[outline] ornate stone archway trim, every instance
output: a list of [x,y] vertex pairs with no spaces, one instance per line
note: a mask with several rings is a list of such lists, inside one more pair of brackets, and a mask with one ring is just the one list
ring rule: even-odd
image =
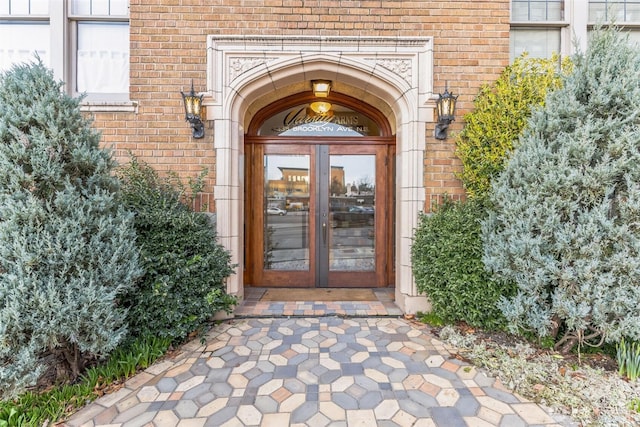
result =
[[338,88],[342,85],[363,101],[384,106],[396,135],[397,186],[396,191],[396,302],[406,312],[414,313],[429,308],[426,298],[418,295],[411,271],[410,258],[411,239],[424,203],[423,164],[425,144],[425,124],[433,120],[434,96],[432,87],[433,75],[433,39],[427,38],[341,37],[316,37],[220,36],[212,35],[208,37],[207,95],[205,101],[208,119],[214,121],[214,142],[216,150],[216,178],[215,193],[218,235],[221,242],[231,251],[234,263],[239,265],[236,274],[228,281],[228,292],[243,297],[242,269],[244,233],[244,162],[243,151],[245,122],[255,111],[250,110],[255,101],[262,98],[273,100],[289,95],[288,91],[305,90],[311,79],[331,79]]

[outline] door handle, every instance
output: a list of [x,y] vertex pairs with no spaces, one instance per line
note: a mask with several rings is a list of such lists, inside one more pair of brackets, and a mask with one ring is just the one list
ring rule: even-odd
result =
[[323,240],[323,244],[326,244],[327,232],[327,226],[326,222],[323,222],[322,227]]

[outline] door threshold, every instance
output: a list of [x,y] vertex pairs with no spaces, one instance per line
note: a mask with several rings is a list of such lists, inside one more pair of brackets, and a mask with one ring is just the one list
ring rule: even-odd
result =
[[[339,288],[306,288],[311,292],[305,293],[298,293],[294,300],[294,289],[284,288],[269,288],[245,287],[245,298],[233,313],[237,317],[306,317],[337,316],[360,317],[389,316],[400,316],[404,313],[395,303],[395,288],[365,288],[374,297],[367,297],[366,300],[340,299],[328,300],[331,293],[326,291],[340,291],[340,298],[346,298],[349,292],[355,292],[359,289]],[[292,292],[288,293],[282,292],[283,298],[273,299],[274,294],[267,296],[268,290],[284,289]],[[323,299],[310,299],[313,295]],[[285,299],[285,295],[291,295]]]

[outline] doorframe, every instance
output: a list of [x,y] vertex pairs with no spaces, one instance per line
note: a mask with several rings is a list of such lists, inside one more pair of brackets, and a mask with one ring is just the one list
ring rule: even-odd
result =
[[[413,231],[418,225],[419,213],[425,207],[424,158],[427,125],[433,125],[436,94],[433,89],[434,66],[433,61],[434,37],[288,36],[234,35],[207,35],[207,89],[204,100],[206,119],[213,123],[212,142],[216,151],[214,196],[218,239],[230,251],[233,263],[243,265],[244,177],[244,133],[255,112],[276,99],[305,90],[312,79],[327,79],[364,102],[377,106],[389,120],[396,138],[396,212],[397,224],[395,229],[396,275],[395,302],[405,312],[429,311],[429,301],[417,291],[410,262]],[[227,280],[227,291],[241,299],[244,295],[242,268]]]
[[[393,207],[394,195],[394,188],[391,177],[393,168],[391,159],[395,150],[392,138],[378,138],[374,143],[367,137],[360,138],[357,144],[345,144],[341,138],[331,137],[311,137],[290,139],[285,137],[284,144],[278,144],[277,138],[271,137],[267,138],[245,136],[245,156],[247,160],[245,202],[245,258],[244,281],[247,286],[291,287],[319,287],[319,278],[323,266],[320,262],[319,247],[321,215],[319,202],[320,176],[319,164],[322,158],[322,150],[326,147],[327,160],[336,152],[348,147],[353,149],[353,155],[366,154],[375,156],[376,165],[376,211],[374,229],[376,233],[375,260],[376,270],[351,273],[329,272],[326,264],[329,280],[325,287],[340,287],[340,280],[346,280],[348,275],[352,275],[350,285],[345,287],[385,287],[394,285],[394,265],[393,260],[395,211]],[[308,270],[264,270],[264,203],[263,198],[264,184],[263,159],[268,154],[282,155],[295,154],[309,155],[309,175],[313,183],[313,205],[309,212],[308,234],[309,242],[309,259],[310,265]]]
[[[376,246],[375,259],[376,265],[382,264],[381,271],[375,270],[375,275],[365,280],[358,280],[354,287],[381,287],[395,284],[393,260],[394,234],[391,228],[394,224],[395,212],[393,204],[395,188],[388,178],[393,169],[389,156],[395,152],[395,138],[392,134],[391,127],[387,119],[379,110],[348,95],[334,91],[326,100],[332,104],[344,106],[367,117],[375,122],[382,136],[341,137],[335,136],[263,136],[257,135],[264,122],[273,116],[292,107],[312,102],[317,99],[312,93],[304,92],[284,97],[261,109],[254,116],[244,137],[244,149],[246,162],[245,175],[245,242],[244,285],[261,285],[264,280],[278,282],[268,286],[297,286],[296,281],[307,283],[311,286],[318,287],[321,265],[317,246],[319,217],[310,219],[309,239],[310,245],[309,260],[311,264],[308,272],[313,282],[301,271],[266,271],[262,269],[264,253],[262,246],[264,237],[262,234],[252,246],[247,242],[249,238],[248,231],[263,233],[264,221],[261,199],[256,196],[265,191],[256,184],[264,179],[255,175],[262,172],[262,156],[268,154],[259,146],[266,147],[274,146],[283,147],[283,156],[287,145],[294,147],[294,153],[307,153],[304,149],[295,150],[299,146],[322,147],[350,146],[357,150],[357,146],[385,146],[387,151],[379,157],[376,149],[376,182],[379,174],[384,174],[383,189],[376,186],[383,209],[376,217],[376,228],[382,228],[384,237],[381,247]],[[310,177],[316,180],[320,179],[317,160],[320,155],[320,150],[315,149],[308,151],[311,155]],[[314,200],[315,209],[319,208],[318,200]],[[315,183],[317,199],[319,186]]]

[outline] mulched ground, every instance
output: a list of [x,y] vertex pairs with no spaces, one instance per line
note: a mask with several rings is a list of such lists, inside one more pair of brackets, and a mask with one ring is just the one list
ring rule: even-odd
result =
[[[536,351],[531,357],[532,359],[545,354],[560,354],[552,349],[542,347],[538,343],[525,340],[523,337],[500,331],[488,331],[472,327],[463,322],[454,325],[458,332],[464,335],[474,334],[477,343],[484,342],[488,347],[495,345],[505,348],[509,348],[513,347],[518,343],[527,344]],[[571,367],[586,365],[595,369],[600,369],[610,372],[617,372],[618,368],[615,358],[607,354],[600,348],[596,349],[589,349],[587,353],[583,352],[580,356],[575,352],[568,354],[562,355],[562,366]],[[431,332],[438,337],[441,327],[432,327]]]

